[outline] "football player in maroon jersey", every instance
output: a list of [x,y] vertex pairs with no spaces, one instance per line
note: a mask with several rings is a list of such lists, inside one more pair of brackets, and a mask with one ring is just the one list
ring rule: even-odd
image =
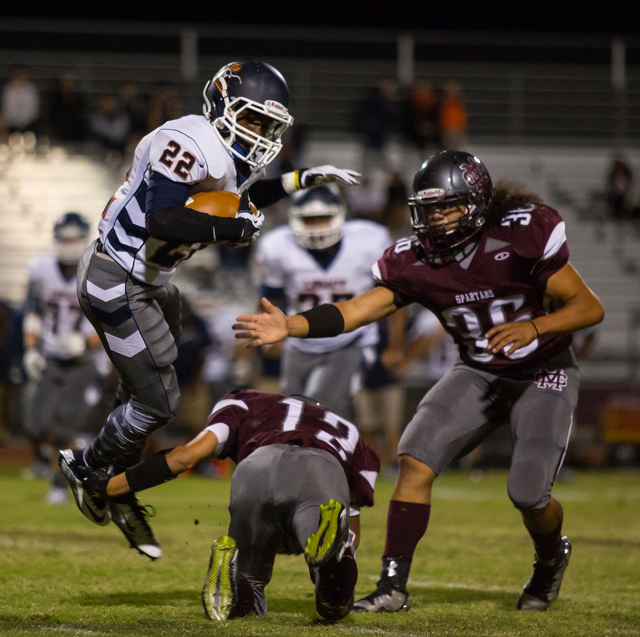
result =
[[204,430],[187,445],[161,452],[112,478],[103,470],[83,469],[83,491],[104,501],[164,483],[209,457],[230,458],[238,464],[231,482],[229,534],[214,541],[202,598],[207,617],[218,620],[267,613],[264,589],[271,579],[275,553],[304,554],[316,592],[316,608],[322,617],[331,621],[342,619],[351,611],[357,577],[355,549],[359,543],[359,508],[373,505],[373,491],[380,464],[378,457],[360,438],[356,426],[310,399],[246,390],[237,390],[228,393],[215,405]]
[[562,534],[563,508],[550,492],[565,453],[578,393],[578,370],[570,347],[572,333],[603,321],[604,308],[569,262],[564,223],[557,212],[542,203],[538,197],[504,181],[494,188],[487,169],[476,157],[460,151],[445,151],[429,158],[416,174],[409,203],[414,236],[399,241],[385,252],[373,269],[377,287],[348,301],[319,307],[298,315],[286,316],[263,299],[264,314],[238,317],[237,337],[249,339],[252,347],[286,338],[331,336],[377,320],[414,301],[433,311],[458,345],[462,362],[438,382],[423,399],[399,442],[400,472],[389,508],[381,577],[375,592],[354,604],[354,611],[398,611],[407,607],[406,584],[415,547],[427,530],[432,482],[451,461],[470,452],[493,430],[506,423],[511,429],[513,451],[507,493],[520,512],[535,547],[534,569],[518,600],[519,610],[545,610],[556,599],[571,552],[570,542]]

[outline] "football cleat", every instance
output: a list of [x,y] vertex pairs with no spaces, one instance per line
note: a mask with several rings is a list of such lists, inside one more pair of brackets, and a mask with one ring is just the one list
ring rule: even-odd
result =
[[399,558],[383,557],[381,577],[377,583],[374,592],[356,602],[353,607],[353,612],[396,612],[408,610],[409,606],[408,600],[409,594],[405,588],[410,568],[410,562]]
[[567,537],[563,536],[561,540],[561,547],[555,557],[547,561],[541,560],[537,554],[535,556],[532,575],[525,585],[519,598],[517,608],[523,610],[545,611],[557,599],[565,571],[569,563],[571,552],[571,545]]
[[94,494],[90,494],[85,491],[83,487],[83,477],[79,470],[84,463],[82,451],[78,450],[67,449],[60,451],[59,456],[58,464],[72,491],[76,504],[85,517],[95,524],[103,526],[108,524],[111,520],[111,513],[107,502]]
[[149,512],[148,508],[140,505],[134,493],[129,493],[108,502],[112,521],[120,528],[132,547],[136,549],[139,553],[154,560],[162,557],[162,551],[147,521],[147,517],[151,517],[155,514]]
[[304,550],[305,559],[309,565],[320,565],[334,555],[339,544],[343,542],[344,529],[348,523],[348,513],[345,507],[331,498],[326,504],[320,505],[320,519],[318,529],[307,540]]
[[355,595],[355,587],[358,575],[358,569],[352,549],[348,548],[339,561],[336,557],[331,558],[326,564],[320,567],[316,566],[309,566],[310,572],[315,585],[316,610],[326,620],[335,622],[342,619],[348,615],[353,606]]
[[213,542],[208,569],[202,593],[202,601],[207,618],[214,620],[222,621],[231,618],[237,602],[237,553],[236,542],[232,537],[222,536]]

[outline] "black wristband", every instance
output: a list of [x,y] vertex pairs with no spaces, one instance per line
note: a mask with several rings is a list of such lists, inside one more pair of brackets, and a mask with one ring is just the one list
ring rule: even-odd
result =
[[125,475],[131,491],[138,492],[159,485],[176,477],[170,469],[166,459],[166,454],[172,450],[168,449],[160,452],[154,455],[133,467],[126,470]]
[[345,325],[344,318],[340,310],[334,304],[323,304],[300,314],[306,319],[309,325],[309,329],[306,338],[313,338],[330,337],[338,335],[343,332]]
[[531,323],[534,328],[536,332],[536,338],[539,338],[540,336],[539,332],[535,324],[534,322],[533,324],[533,320],[528,321]]

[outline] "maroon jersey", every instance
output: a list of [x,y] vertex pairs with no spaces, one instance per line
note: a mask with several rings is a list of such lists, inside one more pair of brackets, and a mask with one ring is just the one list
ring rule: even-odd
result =
[[487,349],[488,341],[483,335],[493,326],[514,321],[527,321],[546,314],[543,303],[547,280],[567,263],[569,254],[565,233],[565,224],[555,210],[543,205],[533,205],[508,212],[499,223],[483,232],[473,256],[461,263],[454,263],[440,267],[432,267],[417,259],[414,239],[402,239],[388,249],[373,267],[376,283],[392,290],[401,304],[418,303],[435,313],[446,330],[451,334],[458,345],[462,361],[468,365],[494,373],[502,374],[529,368],[546,361],[568,348],[571,342],[571,335],[544,335],[508,356],[503,351],[495,354]]
[[216,432],[219,423],[229,427],[229,437],[217,457],[229,457],[238,463],[260,447],[275,444],[286,444],[321,449],[329,452],[339,460],[346,475],[351,492],[351,505],[355,507],[372,506],[374,502],[373,493],[376,478],[380,468],[380,460],[373,450],[362,441],[355,425],[321,406],[283,395],[260,392],[252,390],[234,390],[226,394],[215,406],[206,424]]

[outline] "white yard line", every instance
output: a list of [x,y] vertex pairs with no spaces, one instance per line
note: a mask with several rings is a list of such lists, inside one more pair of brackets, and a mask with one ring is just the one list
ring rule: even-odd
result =
[[93,636],[97,636],[104,635],[104,633],[100,633],[84,629],[76,628],[69,626],[62,625],[62,626],[49,627],[45,626],[33,626],[31,627],[33,631],[51,631],[65,633],[73,635]]

